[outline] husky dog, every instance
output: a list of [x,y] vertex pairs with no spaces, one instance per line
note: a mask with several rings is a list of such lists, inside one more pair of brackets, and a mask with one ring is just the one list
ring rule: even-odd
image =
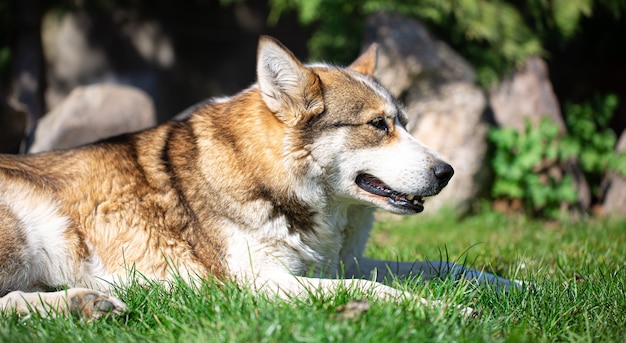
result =
[[508,288],[510,281],[444,261],[406,262],[372,260],[363,256],[376,207],[398,214],[414,214],[423,211],[425,198],[441,191],[453,175],[453,168],[405,130],[407,116],[396,100],[373,77],[376,61],[376,46],[371,47],[346,69],[326,64],[303,64],[276,40],[262,36],[258,47],[257,83],[238,94],[199,106],[188,116],[145,131],[119,136],[75,149],[24,156],[0,155],[0,297],[0,309],[25,313],[36,311],[46,315],[51,308],[58,313],[77,312],[89,317],[125,311],[124,303],[110,294],[112,284],[125,282],[131,268],[152,280],[171,280],[173,270],[191,283],[198,277],[234,280],[255,290],[288,298],[308,295],[311,288],[324,295],[335,291],[339,285],[371,291],[376,296],[389,299],[406,294],[379,282],[391,277],[466,277]]

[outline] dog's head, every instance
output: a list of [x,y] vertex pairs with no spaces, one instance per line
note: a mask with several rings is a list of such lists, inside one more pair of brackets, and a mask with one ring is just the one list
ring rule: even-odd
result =
[[324,64],[303,65],[294,55],[279,43],[271,38],[264,37],[260,40],[257,65],[258,86],[263,100],[271,112],[287,127],[285,141],[285,159],[294,158],[307,162],[300,164],[306,177],[304,182],[321,183],[325,193],[340,202],[374,205],[395,213],[408,214],[421,212],[424,207],[424,197],[435,195],[444,188],[454,173],[450,165],[442,161],[436,153],[412,137],[405,128],[407,118],[402,108],[386,89],[376,82],[373,76],[376,64],[376,46],[373,46],[347,68],[340,68]]

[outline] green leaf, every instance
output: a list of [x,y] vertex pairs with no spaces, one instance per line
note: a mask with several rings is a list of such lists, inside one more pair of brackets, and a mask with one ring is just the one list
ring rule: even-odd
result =
[[624,153],[616,154],[610,158],[608,163],[610,171],[611,170],[619,173],[623,176],[622,177],[626,178],[626,152],[622,152]]
[[506,197],[512,199],[520,199],[523,197],[524,193],[523,189],[516,183],[501,179],[497,179],[494,184],[492,191],[492,195],[495,197]]
[[565,37],[571,37],[576,31],[579,25],[580,18],[582,15],[586,16],[590,16],[592,11],[592,0],[553,0],[553,15],[558,28]]

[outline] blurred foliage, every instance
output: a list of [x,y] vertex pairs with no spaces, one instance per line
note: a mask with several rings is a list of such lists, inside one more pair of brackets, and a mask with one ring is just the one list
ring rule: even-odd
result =
[[609,128],[610,122],[618,105],[618,97],[612,94],[605,96],[595,96],[590,102],[579,104],[566,103],[564,107],[568,135],[564,139],[564,144],[569,145],[568,149],[575,151],[587,180],[592,188],[592,195],[598,196],[599,187],[603,177],[607,171],[617,172],[626,177],[626,153],[616,154],[615,149],[617,138],[613,130]]
[[487,86],[495,83],[502,75],[513,67],[522,63],[528,56],[545,54],[542,44],[545,39],[556,36],[564,41],[575,36],[581,18],[592,16],[594,6],[601,6],[611,11],[617,20],[626,10],[626,0],[532,0],[524,1],[484,0],[269,0],[270,9],[269,24],[276,23],[283,13],[293,10],[297,12],[300,22],[305,25],[315,25],[315,31],[309,43],[311,58],[316,60],[325,59],[347,64],[358,54],[365,17],[377,10],[392,11],[423,20],[443,39],[449,43],[475,66],[480,84]]
[[[349,63],[359,52],[364,22],[368,15],[378,10],[392,11],[423,20],[439,36],[451,45],[473,64],[476,69],[479,83],[486,87],[497,82],[502,75],[532,55],[545,55],[544,42],[548,39],[557,39],[564,42],[575,36],[583,18],[592,16],[595,8],[600,7],[613,14],[615,19],[620,19],[626,12],[626,1],[622,0],[405,0],[268,0],[269,8],[268,23],[277,23],[283,13],[295,11],[301,24],[313,27],[313,34],[308,43],[311,59],[332,61],[345,64]],[[116,1],[112,0],[79,1],[75,0],[59,0],[46,3],[46,7],[68,8],[85,7],[107,11],[121,3],[128,7],[148,10],[151,6],[139,0]],[[9,0],[0,0],[0,20],[3,33],[8,31],[4,24],[11,22],[10,9],[13,2]],[[222,6],[229,6],[246,0],[218,0]],[[194,0],[197,4],[208,6],[213,0]],[[0,36],[0,48],[9,45]]]
[[270,12],[267,21],[271,24],[275,24],[283,13],[290,10],[296,10],[301,24],[306,25],[315,25],[315,29],[308,43],[310,58],[314,60],[327,60],[343,64],[349,64],[359,53],[364,23],[367,15],[373,11],[366,6],[375,1],[351,0],[334,1],[330,0],[269,0]]
[[495,178],[491,194],[496,198],[512,200],[520,200],[525,210],[531,214],[553,218],[557,217],[563,206],[567,206],[575,203],[577,198],[572,178],[568,175],[563,175],[560,168],[570,157],[575,155],[576,151],[569,145],[563,145],[559,127],[545,116],[535,128],[527,119],[525,130],[521,132],[511,128],[495,128],[490,130],[489,135],[490,142],[494,144],[495,150],[492,165],[495,174]]
[[568,175],[564,175],[561,171],[565,162],[576,158],[580,163],[582,171],[592,190],[592,197],[597,199],[601,181],[607,172],[612,171],[618,172],[626,177],[626,153],[617,154],[615,150],[616,136],[608,126],[618,104],[617,97],[613,95],[595,97],[592,101],[581,104],[566,104],[565,109],[567,121],[567,133],[561,133],[558,125],[551,121],[548,117],[544,117],[535,128],[528,120],[524,132],[519,132],[511,128],[492,128],[489,133],[489,139],[495,148],[492,164],[495,175],[492,194],[495,198],[521,201],[526,211],[535,215],[552,218],[557,217],[563,208],[575,204],[577,198],[572,178]]

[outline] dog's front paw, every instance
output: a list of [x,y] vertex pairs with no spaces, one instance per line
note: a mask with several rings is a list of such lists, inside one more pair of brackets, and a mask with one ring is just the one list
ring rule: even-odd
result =
[[67,290],[67,304],[71,313],[88,319],[93,319],[101,317],[105,315],[119,315],[127,310],[127,306],[119,299],[101,292],[88,289],[82,289],[77,288]]
[[64,316],[72,314],[88,319],[95,319],[109,314],[118,315],[127,310],[127,306],[122,301],[117,298],[95,290],[79,288],[71,288],[67,290],[52,292],[28,292],[14,291],[0,298],[0,310],[7,313],[14,312],[23,316],[29,316],[33,313],[37,313],[43,317],[54,317],[59,315]]

